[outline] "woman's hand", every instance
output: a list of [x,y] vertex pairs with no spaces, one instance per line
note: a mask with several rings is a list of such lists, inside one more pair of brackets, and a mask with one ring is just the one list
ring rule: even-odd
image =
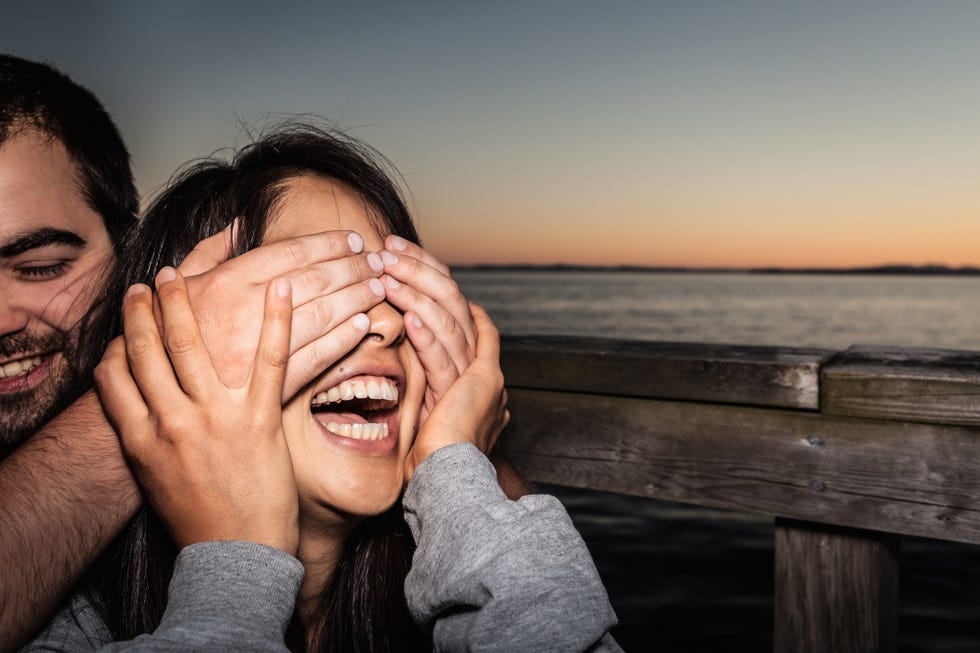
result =
[[404,313],[406,332],[426,372],[427,387],[423,404],[422,419],[423,423],[438,401],[471,364],[477,354],[478,332],[469,304],[452,278],[448,268],[420,247],[397,236],[390,236],[385,240],[386,249],[380,254],[387,274],[384,278],[387,300]]
[[276,277],[286,277],[292,288],[293,313],[290,356],[281,398],[284,403],[325,369],[351,351],[365,335],[369,323],[356,317],[384,300],[384,287],[378,279],[384,269],[377,253],[363,253],[363,237],[351,231],[333,231],[293,238],[265,245],[227,261],[234,231],[232,227],[200,242],[178,268],[186,278],[189,299],[200,326],[201,335],[221,380],[230,387],[239,387],[246,382],[261,326],[261,305],[267,286]]
[[152,505],[165,522],[178,546],[209,540],[241,540],[266,544],[295,555],[298,544],[298,501],[290,455],[282,429],[281,406],[282,386],[288,360],[292,306],[291,287],[286,279],[277,279],[268,285],[258,345],[250,356],[251,368],[240,388],[222,382],[209,355],[190,304],[187,287],[180,273],[166,267],[156,278],[162,321],[162,337],[153,314],[151,289],[142,284],[131,287],[123,303],[124,337],[112,341],[94,375],[103,404],[121,439],[122,446]]
[[[509,420],[509,413],[506,408],[507,397],[499,361],[499,334],[486,312],[478,306],[471,304],[470,311],[476,332],[476,357],[440,398],[422,425],[406,460],[406,481],[410,479],[416,467],[436,449],[460,442],[471,442],[484,453],[490,451]],[[420,322],[414,325],[417,338],[435,341],[437,335]]]

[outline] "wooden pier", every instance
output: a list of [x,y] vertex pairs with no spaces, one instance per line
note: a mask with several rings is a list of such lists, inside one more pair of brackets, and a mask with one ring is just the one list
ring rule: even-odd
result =
[[502,356],[513,420],[502,442],[506,453],[531,480],[769,515],[775,517],[775,652],[896,651],[898,551],[901,534],[980,544],[980,352],[856,346],[844,351],[683,343],[638,342],[570,337],[505,337]]

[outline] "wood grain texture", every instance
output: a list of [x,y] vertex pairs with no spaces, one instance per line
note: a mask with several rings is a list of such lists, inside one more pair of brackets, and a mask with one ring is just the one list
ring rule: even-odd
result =
[[817,410],[819,406],[819,367],[833,352],[828,350],[611,340],[597,338],[525,336],[503,338],[501,362],[509,387],[558,390],[627,396],[700,401]]
[[833,417],[807,412],[517,389],[509,389],[512,422],[501,440],[505,451],[518,469],[532,480],[778,516],[795,519],[980,544],[980,429]]
[[822,413],[925,423],[980,426],[980,352],[933,349],[918,349],[860,346],[849,349],[824,365],[821,376]]
[[774,652],[782,653],[893,653],[897,646],[898,581],[898,536],[861,530],[824,526],[777,519],[775,537]]

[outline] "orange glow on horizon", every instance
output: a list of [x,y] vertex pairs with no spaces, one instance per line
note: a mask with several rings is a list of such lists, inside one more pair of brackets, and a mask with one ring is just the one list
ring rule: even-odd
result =
[[[535,220],[529,216],[506,219],[474,215],[464,223],[437,219],[423,220],[424,243],[436,256],[452,264],[533,264],[628,265],[661,267],[726,268],[782,267],[787,268],[849,268],[891,264],[965,266],[980,266],[980,214],[980,207],[943,211],[942,220],[930,220],[913,207],[878,213],[892,217],[875,219],[841,212],[821,212],[819,208],[795,211],[791,220],[781,219],[782,212],[749,217],[732,214],[722,222],[706,216],[643,218],[619,214],[616,219],[598,220],[548,216]],[[566,224],[560,233],[551,233],[548,224]]]

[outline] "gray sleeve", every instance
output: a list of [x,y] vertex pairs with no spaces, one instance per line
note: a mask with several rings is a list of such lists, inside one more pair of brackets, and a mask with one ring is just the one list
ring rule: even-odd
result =
[[421,627],[432,630],[435,650],[524,651],[620,651],[608,630],[616,624],[616,618],[588,550],[560,502],[549,495],[532,495],[510,502],[497,484],[493,465],[473,445],[463,443],[445,447],[432,454],[415,471],[404,497],[405,516],[418,546],[406,582],[406,596],[412,616]]
[[284,636],[294,608],[295,599],[304,575],[303,567],[297,559],[277,549],[248,542],[219,541],[194,544],[184,548],[178,556],[168,594],[168,604],[160,624],[152,634],[142,635],[131,641],[111,643],[109,632],[93,608],[80,594],[76,594],[48,626],[24,651],[137,651],[142,652],[213,651],[286,651]]

